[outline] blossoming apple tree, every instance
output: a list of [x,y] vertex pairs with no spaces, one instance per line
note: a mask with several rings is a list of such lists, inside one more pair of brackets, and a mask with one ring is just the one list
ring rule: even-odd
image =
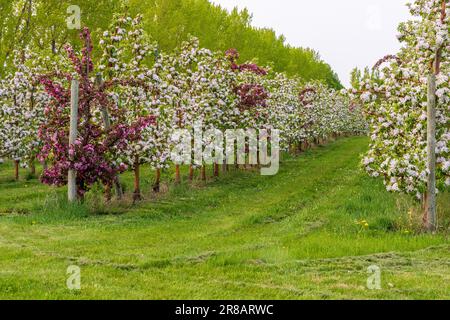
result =
[[[377,77],[363,79],[358,88],[352,91],[365,104],[365,113],[370,124],[371,138],[370,149],[362,161],[369,175],[383,177],[388,190],[411,194],[421,200],[427,199],[427,193],[434,193],[434,187],[430,185],[430,176],[436,176],[436,188],[442,191],[450,187],[450,163],[449,159],[450,147],[449,116],[450,104],[449,14],[449,2],[445,0],[417,0],[409,6],[411,13],[416,19],[402,23],[399,27],[399,39],[404,45],[397,55],[389,55],[379,61],[374,68],[377,72]],[[435,155],[437,168],[429,169]],[[432,82],[435,90],[430,91],[429,87]],[[436,132],[431,133],[434,126],[435,119]],[[433,104],[433,112],[427,114]],[[429,217],[424,215],[425,223]]]
[[[34,162],[40,145],[38,137],[38,128],[44,121],[44,106],[48,98],[46,94],[39,89],[37,75],[45,71],[45,62],[49,63],[49,58],[39,58],[34,53],[29,50],[14,51],[13,66],[12,70],[4,79],[0,80],[0,156],[9,158],[13,160],[15,164],[15,178],[18,179],[18,169],[21,162],[23,166],[29,166],[34,174]],[[57,65],[50,63],[55,69]]]
[[[106,186],[111,187],[118,173],[122,172],[127,168],[122,164],[118,164],[117,159],[127,150],[128,144],[140,139],[143,128],[154,124],[155,118],[151,116],[138,117],[134,123],[129,124],[125,121],[126,113],[115,101],[92,81],[89,75],[95,68],[91,57],[92,45],[89,29],[84,28],[80,36],[85,43],[80,56],[69,46],[65,46],[69,58],[72,62],[74,72],[57,75],[53,77],[45,76],[41,77],[41,82],[51,99],[45,110],[46,121],[39,130],[39,136],[44,144],[39,155],[40,158],[52,159],[50,168],[46,169],[41,178],[44,183],[59,186],[67,183],[67,174],[69,169],[76,170],[76,182],[78,195],[81,199],[94,183],[100,182]],[[73,145],[68,143],[70,91],[62,85],[76,76],[80,79],[80,91],[78,119],[78,135]],[[106,106],[113,122],[110,127],[106,128],[101,117],[101,109]]]

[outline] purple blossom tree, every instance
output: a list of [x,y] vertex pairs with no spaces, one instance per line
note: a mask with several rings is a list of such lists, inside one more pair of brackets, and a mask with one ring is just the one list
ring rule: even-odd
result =
[[[77,173],[76,183],[78,190],[78,196],[82,199],[85,193],[97,182],[102,183],[109,191],[118,174],[127,169],[126,165],[117,161],[130,143],[139,140],[143,129],[155,123],[155,116],[149,116],[138,118],[132,125],[124,121],[125,111],[107,94],[106,89],[118,84],[112,81],[99,87],[89,78],[89,74],[94,70],[94,65],[91,58],[92,44],[89,30],[86,28],[79,34],[84,43],[81,54],[77,54],[70,46],[66,46],[66,50],[75,70],[75,74],[55,74],[42,76],[40,81],[51,98],[45,109],[46,122],[39,128],[39,137],[44,142],[39,154],[39,159],[50,159],[51,165],[44,172],[41,178],[42,182],[50,185],[61,186],[67,184],[67,174],[69,169],[74,169]],[[78,136],[74,144],[69,145],[70,103],[70,88],[64,87],[64,83],[70,82],[75,76],[80,79],[79,98],[78,127]],[[105,128],[101,116],[101,110],[106,107],[114,123],[110,128]],[[135,85],[135,81],[122,81],[121,84]],[[107,193],[106,198],[109,200],[111,196]]]

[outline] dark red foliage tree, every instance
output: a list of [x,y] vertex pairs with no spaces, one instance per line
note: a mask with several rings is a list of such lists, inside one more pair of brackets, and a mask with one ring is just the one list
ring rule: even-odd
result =
[[[255,107],[260,106],[265,107],[267,104],[267,99],[269,98],[269,94],[267,90],[261,84],[246,83],[242,84],[237,84],[234,89],[235,93],[237,94],[240,99],[240,106],[241,110],[249,110]],[[268,74],[266,70],[253,63],[239,64],[238,65],[239,53],[236,49],[228,49],[225,54],[230,63],[232,70],[238,72],[251,72],[258,75],[265,76]]]
[[[99,182],[110,188],[118,174],[127,169],[123,163],[118,163],[119,156],[126,148],[128,143],[139,140],[141,132],[144,128],[155,123],[155,117],[151,116],[137,119],[135,123],[126,125],[124,110],[118,107],[117,103],[107,94],[106,89],[117,84],[110,82],[98,87],[88,76],[93,71],[94,65],[91,58],[92,44],[89,30],[86,28],[79,34],[84,43],[81,55],[77,55],[69,45],[65,48],[71,61],[80,84],[79,92],[78,137],[73,145],[69,145],[70,107],[70,88],[62,85],[71,81],[73,77],[70,73],[46,75],[41,77],[40,81],[51,98],[50,102],[45,109],[46,121],[39,131],[39,136],[43,143],[39,156],[41,160],[46,159],[51,161],[51,165],[44,172],[41,179],[46,184],[60,186],[67,184],[68,169],[74,169],[77,173],[76,182],[80,199],[90,189],[93,184]],[[107,110],[114,124],[107,129],[104,125],[101,116],[101,110]],[[129,85],[136,85],[134,81],[129,81]],[[128,81],[121,81],[120,85],[124,85]]]

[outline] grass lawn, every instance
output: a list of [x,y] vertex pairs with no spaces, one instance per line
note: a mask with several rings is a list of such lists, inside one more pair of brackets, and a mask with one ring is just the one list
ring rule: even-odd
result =
[[[153,173],[145,167],[142,172],[145,201],[135,206],[127,201],[112,204],[110,208],[101,205],[100,196],[92,191],[84,204],[68,206],[63,200],[65,189],[56,190],[42,185],[35,179],[12,182],[13,169],[10,163],[0,165],[0,298],[7,299],[253,299],[378,299],[423,299],[450,298],[450,243],[448,237],[448,221],[441,220],[444,229],[437,235],[419,234],[408,214],[416,218],[418,210],[410,198],[386,192],[381,181],[369,178],[359,168],[359,156],[367,147],[367,137],[344,138],[295,157],[284,157],[278,176],[262,177],[255,171],[233,171],[217,180],[203,184],[173,186],[157,197],[149,192]],[[81,267],[81,291],[71,291],[66,288],[67,268],[70,264]],[[381,290],[369,290],[366,286],[368,275],[367,267],[377,265],[381,270]],[[439,197],[440,216],[450,216],[450,196],[445,194]],[[130,193],[132,177],[128,174],[123,177]],[[355,223],[366,219],[368,228]]]

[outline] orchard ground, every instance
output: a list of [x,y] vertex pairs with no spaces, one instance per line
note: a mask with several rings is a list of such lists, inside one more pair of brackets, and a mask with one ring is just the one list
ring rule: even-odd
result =
[[[207,184],[183,182],[179,187],[169,183],[161,195],[151,195],[152,172],[147,167],[142,170],[145,201],[135,206],[128,200],[108,206],[103,205],[99,189],[89,193],[84,204],[67,205],[64,199],[66,190],[46,187],[22,172],[22,181],[13,182],[13,168],[10,163],[0,164],[0,298],[9,299],[245,299],[354,299],[358,298],[433,299],[450,299],[450,263],[449,222],[441,217],[450,217],[450,195],[444,193],[438,198],[442,229],[438,235],[420,234],[418,227],[420,209],[409,197],[388,193],[380,180],[369,178],[359,167],[359,155],[367,149],[368,141],[365,137],[343,138],[294,157],[284,155],[278,176],[262,177],[257,171],[232,170],[218,179],[210,179]],[[66,286],[68,265],[78,265],[81,269],[81,291],[70,291]],[[376,264],[381,270],[381,290],[367,289],[368,267]],[[122,177],[131,194],[132,174]]]

